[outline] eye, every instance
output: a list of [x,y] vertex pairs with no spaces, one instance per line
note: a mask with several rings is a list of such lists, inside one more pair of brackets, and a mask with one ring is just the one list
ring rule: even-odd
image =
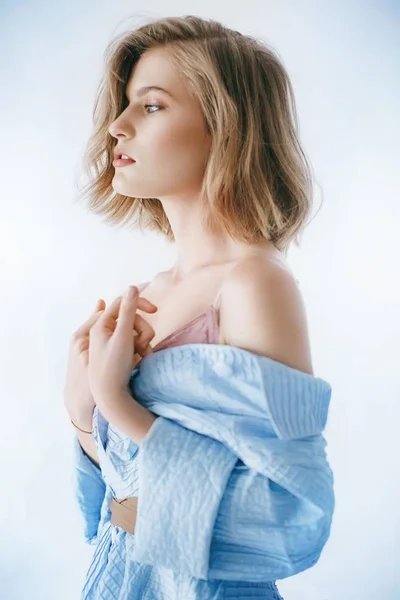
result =
[[156,111],[147,111],[147,107],[154,107],[152,108],[162,109],[162,107],[158,105],[154,104],[145,104],[144,107],[148,115],[149,114],[154,112],[158,112]]

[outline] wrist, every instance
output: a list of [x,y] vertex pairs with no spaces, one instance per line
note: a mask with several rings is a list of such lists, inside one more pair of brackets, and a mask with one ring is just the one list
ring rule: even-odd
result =
[[103,415],[103,416],[122,404],[129,404],[134,400],[131,393],[128,389],[120,389],[118,390],[112,390],[105,392],[104,390],[100,393],[95,396],[95,403],[99,410]]
[[70,420],[73,426],[77,431],[79,436],[79,432],[84,434],[89,435],[93,433],[93,431],[92,429],[88,430],[89,429],[84,429],[76,425],[73,420]]
[[90,411],[84,411],[86,412],[78,411],[69,414],[70,419],[74,425],[83,430],[88,432],[92,431],[92,427],[93,415],[94,408]]

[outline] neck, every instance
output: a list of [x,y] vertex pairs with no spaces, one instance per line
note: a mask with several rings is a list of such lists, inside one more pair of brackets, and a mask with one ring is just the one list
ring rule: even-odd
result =
[[202,224],[201,213],[196,204],[185,203],[185,210],[182,210],[182,204],[177,208],[176,204],[163,201],[163,206],[172,229],[175,240],[176,261],[171,271],[172,277],[177,281],[202,268],[209,266],[227,263],[237,260],[253,252],[258,249],[265,250],[273,248],[271,242],[265,241],[255,244],[250,244],[237,240],[232,239],[226,232],[212,233],[205,230]]

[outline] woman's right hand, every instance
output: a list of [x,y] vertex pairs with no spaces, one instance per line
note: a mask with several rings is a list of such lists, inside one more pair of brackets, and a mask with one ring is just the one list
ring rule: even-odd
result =
[[[63,394],[65,406],[70,418],[75,424],[84,429],[91,430],[92,419],[95,402],[89,386],[88,375],[89,343],[90,330],[102,314],[106,307],[105,301],[101,299],[97,302],[95,310],[86,322],[73,333],[70,343],[67,364],[66,377]],[[137,336],[136,331],[141,332],[135,343],[136,351],[140,356],[144,356],[153,350],[150,343],[155,334],[154,330],[142,317],[137,314],[135,320],[133,335]],[[147,299],[139,297],[138,304],[138,309],[148,313],[155,313],[159,309]],[[138,360],[132,356],[132,369]]]

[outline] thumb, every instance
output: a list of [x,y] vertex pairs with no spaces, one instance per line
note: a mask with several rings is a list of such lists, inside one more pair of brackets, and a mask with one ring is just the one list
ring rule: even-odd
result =
[[124,294],[121,301],[116,329],[119,330],[124,331],[128,330],[130,335],[132,334],[137,309],[138,301],[138,288],[135,286],[129,286],[129,287]]

